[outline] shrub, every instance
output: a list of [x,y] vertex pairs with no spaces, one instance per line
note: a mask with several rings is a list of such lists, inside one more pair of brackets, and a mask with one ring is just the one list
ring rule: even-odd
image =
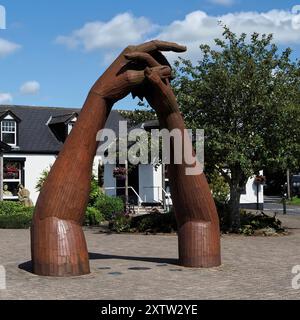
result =
[[16,229],[29,228],[31,224],[33,213],[34,208],[30,207],[25,207],[19,203],[17,202],[3,201],[1,202],[0,203],[0,228],[7,229]]
[[177,230],[177,226],[175,216],[173,212],[166,213],[152,213],[139,216],[131,217],[127,215],[123,214],[117,214],[111,222],[110,221],[109,227],[112,231],[121,232],[134,232],[165,233],[169,233],[173,232]]
[[111,197],[101,193],[95,202],[95,208],[97,208],[103,215],[104,219],[109,221],[112,220],[115,215],[124,211],[124,206],[123,201],[119,198],[115,197]]
[[[282,233],[286,230],[281,226],[281,221],[274,216],[269,216],[263,212],[259,213],[251,212],[247,212],[244,210],[240,210],[241,220],[241,225],[239,233],[246,235],[251,235],[258,234],[257,230],[272,229],[276,233]],[[229,213],[230,208],[227,203],[223,203],[215,201],[219,217],[220,223],[220,227],[221,231],[225,233],[230,232]]]
[[91,179],[91,185],[89,197],[89,202],[88,206],[90,207],[94,207],[97,200],[100,196],[101,196],[102,192],[100,188],[97,180],[94,175],[93,175]]
[[130,232],[131,230],[131,223],[132,219],[127,215],[120,213],[115,216],[113,222],[112,220],[109,226],[112,231],[115,231],[119,233],[124,232]]
[[230,189],[229,185],[228,184],[225,180],[223,176],[217,171],[215,171],[208,175],[210,189],[212,190],[212,193],[215,201],[221,203],[227,203],[229,199]]
[[17,214],[7,215],[0,215],[0,228],[3,229],[26,229],[30,227],[32,219],[32,215],[25,214],[21,213]]
[[173,232],[177,230],[177,225],[174,213],[171,211],[172,212],[164,213],[152,213],[140,216],[134,217],[132,219],[131,224],[131,228],[134,228],[137,232],[141,232],[164,233],[169,233]]
[[102,213],[96,208],[92,207],[87,207],[86,211],[85,220],[85,225],[91,226],[95,226],[101,224],[99,223],[105,220]]
[[274,230],[274,233],[281,233],[285,231],[280,220],[276,218],[276,215],[272,216],[266,215],[266,214],[262,212],[258,214],[250,213],[245,211],[241,211],[241,226],[240,233],[247,235],[252,235],[258,230]]

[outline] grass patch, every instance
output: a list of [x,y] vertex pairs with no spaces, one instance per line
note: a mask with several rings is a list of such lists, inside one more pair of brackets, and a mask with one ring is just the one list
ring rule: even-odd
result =
[[300,198],[296,196],[294,197],[290,200],[286,201],[286,204],[289,205],[293,205],[300,206]]

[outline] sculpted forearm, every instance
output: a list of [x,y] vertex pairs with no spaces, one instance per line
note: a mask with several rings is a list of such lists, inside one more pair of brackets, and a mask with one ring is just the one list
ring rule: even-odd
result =
[[[152,87],[146,97],[150,105],[156,110],[160,125],[160,127],[171,131],[176,129],[181,133],[180,137],[182,144],[182,149],[176,151],[181,153],[182,164],[178,164],[174,161],[176,144],[171,140],[171,162],[168,166],[168,176],[170,183],[173,206],[175,212],[178,228],[179,261],[182,265],[190,267],[208,267],[220,265],[220,238],[219,221],[217,212],[213,198],[205,176],[201,169],[197,160],[194,156],[191,140],[187,134],[184,134],[185,127],[183,119],[179,111],[175,96],[168,81],[161,80],[156,73],[148,69],[145,73]],[[199,172],[192,175],[187,174],[187,168],[199,166]],[[190,150],[185,154],[184,149]]]
[[31,231],[33,269],[36,274],[45,275],[61,276],[86,274],[90,272],[87,247],[82,229],[82,225],[89,196],[92,165],[97,146],[96,135],[99,130],[103,128],[111,107],[107,103],[107,102],[97,95],[90,93],[83,108],[75,126],[66,141],[42,189],[36,205]]
[[108,106],[106,101],[97,95],[90,93],[87,98],[76,124],[72,130],[51,170],[38,199],[35,210],[37,215],[40,219],[53,216],[61,219],[65,219],[80,223],[83,221],[84,215],[89,193],[92,165],[97,146],[96,136],[98,131],[103,128],[110,110],[110,106]]

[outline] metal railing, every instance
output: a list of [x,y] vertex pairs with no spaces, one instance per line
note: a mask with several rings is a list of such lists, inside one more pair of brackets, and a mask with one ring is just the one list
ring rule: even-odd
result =
[[[138,200],[138,209],[137,211],[139,215],[139,211],[141,204],[143,201],[139,195],[136,191],[132,186],[128,186],[128,189],[131,189],[136,196]],[[126,187],[104,187],[104,190],[113,190],[122,189],[126,189]]]

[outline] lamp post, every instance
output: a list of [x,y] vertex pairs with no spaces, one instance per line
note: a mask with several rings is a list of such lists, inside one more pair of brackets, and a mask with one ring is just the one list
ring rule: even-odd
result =
[[283,210],[283,214],[287,214],[286,206],[287,192],[287,184],[286,182],[283,186],[282,184],[282,196]]

